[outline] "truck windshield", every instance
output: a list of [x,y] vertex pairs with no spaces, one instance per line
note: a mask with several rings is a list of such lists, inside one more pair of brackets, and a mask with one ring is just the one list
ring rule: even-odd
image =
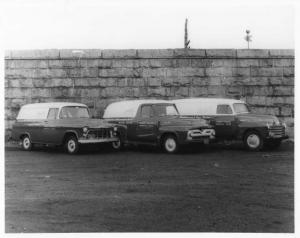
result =
[[154,106],[155,110],[157,116],[177,116],[178,114],[178,112],[176,108],[173,104],[163,104],[159,105],[156,105]]
[[234,103],[233,106],[234,110],[236,114],[249,113],[250,111],[247,105],[243,103]]
[[88,109],[86,107],[74,106],[67,106],[62,108],[60,114],[60,118],[87,118],[91,117],[89,115]]

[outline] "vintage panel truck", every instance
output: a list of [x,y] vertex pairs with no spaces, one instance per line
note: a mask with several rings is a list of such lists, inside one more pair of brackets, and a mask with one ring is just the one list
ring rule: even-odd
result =
[[175,153],[181,144],[196,143],[208,143],[214,139],[215,132],[213,128],[209,125],[205,119],[181,118],[178,113],[176,106],[171,102],[163,100],[130,100],[126,101],[116,102],[107,106],[104,113],[103,118],[109,122],[119,124],[118,131],[121,141],[126,144],[150,144],[162,146],[165,151],[169,153]]
[[112,143],[112,146],[116,149],[120,148],[120,143],[119,139],[116,135],[117,128],[113,125],[99,119],[92,119],[87,106],[79,103],[57,102],[53,102],[51,103],[42,103],[28,104],[21,107],[12,130],[12,139],[20,141],[24,150],[31,150],[34,144],[55,145],[64,145],[68,154],[75,154],[78,150],[80,144],[103,143]]
[[280,146],[281,141],[288,138],[285,131],[286,127],[285,123],[282,123],[276,116],[270,115],[264,115],[251,113],[248,106],[244,101],[232,99],[218,98],[192,98],[188,99],[183,99],[173,100],[172,103],[175,103],[181,115],[187,118],[204,118],[210,121],[211,125],[214,126],[216,134],[216,140],[242,140],[246,148],[250,150],[256,151],[261,149],[265,146],[271,148],[276,148]]

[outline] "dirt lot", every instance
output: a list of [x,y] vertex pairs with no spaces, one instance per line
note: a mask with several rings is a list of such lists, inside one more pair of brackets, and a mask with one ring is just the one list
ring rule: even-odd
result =
[[187,148],[179,154],[167,155],[154,148],[131,148],[116,153],[105,147],[95,149],[87,148],[78,155],[72,156],[65,154],[59,149],[38,149],[32,152],[24,152],[14,147],[6,148],[5,165],[5,208],[6,232],[106,232],[110,231],[121,232],[149,231],[164,232],[178,231],[189,232],[294,232],[294,166],[293,145],[285,144],[279,151],[248,152],[241,149],[239,145],[230,146],[218,145],[194,148]]

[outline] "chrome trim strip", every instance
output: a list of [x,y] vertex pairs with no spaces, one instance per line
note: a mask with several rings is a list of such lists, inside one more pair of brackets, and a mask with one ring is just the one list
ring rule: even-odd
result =
[[78,143],[83,144],[95,143],[108,142],[114,142],[119,140],[120,139],[116,137],[114,138],[94,139],[80,139],[79,138]]

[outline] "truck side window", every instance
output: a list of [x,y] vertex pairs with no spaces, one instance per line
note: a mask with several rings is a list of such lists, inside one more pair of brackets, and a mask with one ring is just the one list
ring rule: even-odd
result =
[[149,118],[153,116],[152,106],[150,105],[144,105],[146,106],[142,106],[141,111],[141,118]]
[[50,108],[48,112],[47,119],[56,119],[57,118],[58,108]]
[[224,105],[217,105],[217,114],[232,114],[232,110],[230,106],[228,105],[222,104]]

